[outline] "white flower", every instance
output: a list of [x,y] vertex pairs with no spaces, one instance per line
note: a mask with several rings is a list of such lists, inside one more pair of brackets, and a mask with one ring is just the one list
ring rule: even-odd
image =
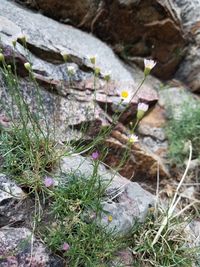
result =
[[138,142],[138,136],[134,134],[131,134],[129,137],[129,142],[132,144]]
[[148,110],[149,106],[148,104],[143,103],[139,103],[137,109],[137,115],[136,116],[138,120],[141,120],[144,116],[146,111]]
[[148,110],[149,106],[148,104],[144,103],[139,103],[137,108],[138,112],[139,110],[142,111],[146,112]]
[[145,68],[150,69],[150,70],[154,68],[156,64],[157,63],[153,60],[149,59],[144,59],[144,64]]
[[19,40],[20,40],[25,43],[27,41],[28,37],[28,36],[22,33],[16,36],[18,41]]
[[134,92],[129,89],[118,89],[118,93],[120,96],[120,97],[124,104],[128,104],[131,100]]
[[150,71],[155,67],[156,63],[154,60],[148,59],[144,59],[144,68],[145,66],[144,71],[145,76],[149,75]]
[[74,75],[76,72],[76,70],[74,66],[67,66],[67,70],[69,74]]

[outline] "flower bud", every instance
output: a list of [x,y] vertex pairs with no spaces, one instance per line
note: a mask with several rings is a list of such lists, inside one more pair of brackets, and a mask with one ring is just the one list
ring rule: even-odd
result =
[[95,67],[94,71],[95,73],[95,75],[99,75],[100,73],[100,68],[99,67]]
[[152,60],[144,59],[144,68],[145,66],[144,71],[144,75],[147,76],[150,74],[151,70],[155,67],[156,63],[154,60]]
[[31,71],[31,64],[29,62],[25,62],[27,63],[24,63],[24,67],[29,71]]
[[62,51],[61,54],[63,58],[64,62],[67,62],[68,58],[69,57],[67,52],[66,51]]
[[96,56],[93,56],[89,57],[90,62],[94,65],[96,64]]
[[137,111],[137,115],[136,116],[138,120],[141,120],[145,114],[149,107],[147,104],[143,103],[139,103],[138,106]]
[[1,52],[0,54],[0,62],[4,62],[5,59],[3,54]]
[[13,39],[12,42],[14,49],[16,46],[17,40],[15,39]]

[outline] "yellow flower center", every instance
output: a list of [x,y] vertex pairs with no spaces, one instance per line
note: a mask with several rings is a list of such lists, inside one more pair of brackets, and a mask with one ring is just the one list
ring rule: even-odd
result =
[[113,218],[110,214],[108,217],[108,221],[111,222],[112,222]]
[[127,92],[129,91],[125,91],[125,90],[121,92],[121,97],[125,99],[128,98],[129,93]]

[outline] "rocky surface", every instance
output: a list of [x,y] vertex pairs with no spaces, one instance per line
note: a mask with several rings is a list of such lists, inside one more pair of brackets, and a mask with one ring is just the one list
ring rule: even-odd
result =
[[52,256],[50,254],[42,243],[36,240],[30,230],[26,228],[17,228],[5,227],[0,229],[0,267],[29,267],[27,266],[35,267],[54,267],[58,266],[63,267],[65,266],[63,262],[58,258],[55,258]]
[[6,225],[11,224],[13,225],[23,221],[27,218],[26,213],[30,206],[31,201],[29,202],[29,206],[26,200],[26,195],[22,190],[22,189],[9,179],[6,175],[0,174],[0,227],[2,227]]
[[[59,141],[68,141],[72,139],[78,139],[81,135],[79,129],[86,123],[90,125],[88,132],[88,136],[95,136],[101,128],[111,125],[112,121],[111,117],[114,113],[112,103],[119,99],[118,90],[124,88],[135,91],[144,74],[135,66],[131,68],[125,65],[117,58],[109,47],[97,39],[88,34],[73,28],[71,26],[63,25],[40,14],[36,14],[21,8],[10,2],[1,0],[0,3],[0,25],[1,46],[7,62],[12,65],[12,59],[14,54],[17,67],[17,71],[20,76],[19,81],[20,86],[25,99],[34,113],[38,116],[42,117],[42,111],[37,102],[37,97],[35,93],[35,81],[28,80],[28,72],[24,67],[24,62],[31,61],[34,76],[40,87],[39,91],[44,104],[44,108],[48,124],[58,132],[56,134]],[[121,172],[126,177],[137,177],[145,177],[148,173],[148,178],[155,179],[157,172],[157,161],[161,167],[161,176],[167,176],[168,173],[161,159],[152,151],[147,150],[145,147],[139,144],[137,149],[133,148],[133,156]],[[136,109],[138,101],[143,101],[151,106],[158,100],[158,95],[155,89],[159,86],[160,82],[154,78],[149,77],[139,92],[133,99],[129,109],[121,116],[120,121],[126,124],[135,119]],[[112,167],[116,167],[121,159],[121,152],[126,151],[129,129],[119,125],[113,132],[111,137],[107,141],[110,151],[106,162],[110,162]],[[5,105],[1,107],[1,116],[5,116],[6,108],[10,106],[11,100],[8,96],[6,85],[3,78],[1,73],[0,89],[1,98],[5,100]],[[96,66],[100,67],[101,72],[99,77],[96,78],[95,85],[96,90],[94,95],[94,86],[93,67],[86,55],[97,55],[97,61]],[[27,43],[25,48],[19,38],[17,42],[15,50],[12,44],[13,38],[17,38],[21,34],[27,35]],[[111,70],[111,80],[108,84],[103,78],[103,74]],[[64,50],[68,54],[68,60],[65,64],[61,54]],[[74,67],[75,71],[71,76],[66,70],[68,66]],[[108,115],[104,111],[107,105]],[[144,160],[147,166],[144,168]]]
[[185,42],[181,28],[179,17],[179,9],[177,10],[173,1],[150,0],[142,1],[103,0],[97,1],[92,0],[82,1],[70,1],[48,0],[16,0],[20,3],[27,4],[31,7],[49,16],[68,24],[70,24],[93,33],[101,39],[109,43],[118,54],[131,64],[136,63],[143,67],[143,57],[152,57],[159,62],[158,66],[154,72],[157,76],[166,79],[173,75],[184,54]]
[[183,0],[181,1],[177,0],[173,2],[175,2],[177,6],[180,10],[180,15],[181,19],[182,27],[185,33],[188,37],[189,42],[188,51],[185,58],[177,72],[176,77],[181,80],[187,84],[191,91],[199,93],[200,91],[200,80],[199,75],[200,63],[200,47],[199,49],[200,41],[200,2],[197,0],[189,1],[191,0]]
[[[102,219],[100,223],[103,225],[107,225],[109,229],[111,229],[121,233],[126,233],[130,230],[134,223],[136,219],[143,221],[147,213],[149,208],[154,204],[155,199],[153,195],[146,191],[138,184],[130,181],[121,176],[115,172],[108,170],[101,164],[98,169],[98,173],[101,178],[108,186],[106,193],[106,199],[103,203],[103,210],[109,213],[102,215]],[[66,177],[67,174],[72,173],[77,173],[77,175],[83,175],[86,177],[91,177],[93,170],[93,164],[91,160],[78,155],[63,158],[59,164],[59,168],[56,175],[58,177]],[[108,220],[108,215],[111,215],[113,219],[111,223]],[[61,183],[66,181],[61,178]]]
[[152,57],[159,61],[158,67],[154,70],[154,74],[163,79],[168,79],[176,74],[176,78],[184,82],[194,92],[200,93],[200,80],[198,75],[200,66],[199,62],[200,54],[199,44],[200,40],[199,36],[200,30],[200,2],[197,0],[172,0],[162,1],[158,0],[154,1],[150,0],[146,1],[128,1],[114,0],[110,1],[106,0],[96,1],[78,1],[78,4],[73,1],[73,3],[61,3],[57,0],[46,1],[36,0],[15,0],[18,2],[24,4],[67,24],[71,24],[93,33],[103,40],[111,44],[115,52],[119,54],[123,59],[131,64],[134,62],[141,66],[143,57]]

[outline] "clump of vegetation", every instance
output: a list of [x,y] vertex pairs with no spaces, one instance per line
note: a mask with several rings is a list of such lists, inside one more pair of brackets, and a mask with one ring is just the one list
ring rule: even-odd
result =
[[187,145],[189,140],[192,142],[193,150],[193,158],[200,158],[200,103],[188,100],[188,102],[184,102],[181,107],[181,112],[177,118],[172,118],[168,123],[166,129],[167,136],[169,141],[169,157],[173,163],[175,163],[180,166],[183,166],[184,161],[188,152]]
[[121,239],[107,229],[107,227],[102,227],[98,222],[102,213],[102,201],[105,195],[106,186],[102,182],[99,176],[95,174],[90,177],[86,177],[72,173],[67,176],[64,183],[53,190],[53,195],[51,199],[50,214],[53,218],[53,223],[44,229],[43,228],[44,240],[53,251],[67,258],[67,263],[71,266],[75,267],[76,266],[108,266],[104,264],[110,260],[119,249],[123,247],[124,243]]
[[[73,173],[57,180],[52,177],[54,168],[60,158],[65,155],[65,151],[58,149],[55,140],[51,137],[49,125],[46,119],[41,96],[29,61],[24,64],[31,80],[35,85],[39,110],[44,114],[44,123],[32,112],[24,97],[15,72],[17,66],[12,67],[5,62],[4,55],[0,52],[0,60],[2,64],[2,71],[11,101],[11,106],[8,107],[6,102],[1,102],[11,122],[10,128],[0,130],[0,139],[1,171],[9,173],[18,184],[28,187],[35,202],[35,209],[33,217],[33,232],[39,235],[53,252],[63,257],[68,265],[72,267],[109,266],[111,260],[119,250],[129,247],[135,257],[135,266],[141,266],[147,262],[152,266],[191,266],[191,255],[187,254],[184,240],[181,236],[182,231],[177,229],[171,221],[166,220],[166,215],[162,213],[161,217],[152,216],[143,224],[138,224],[128,236],[124,237],[117,236],[114,232],[110,232],[108,228],[100,225],[101,216],[107,216],[108,225],[112,220],[112,216],[106,215],[103,211],[102,202],[105,196],[106,185],[101,180],[97,173],[99,162],[99,155],[97,151],[92,154],[93,166],[93,174],[89,177],[85,177],[81,174]],[[116,112],[113,117],[114,122],[106,133],[110,133],[115,123],[127,108],[156,63],[152,60],[145,60],[144,78],[135,92],[124,90],[119,92],[120,97],[116,107]],[[141,102],[138,106],[136,123],[131,126],[127,148],[138,140],[135,134],[135,128],[144,115],[148,108],[147,104]],[[96,79],[100,71],[96,65],[96,61],[94,57],[90,59],[94,69],[94,97],[96,97]],[[99,141],[94,138],[89,146],[90,150],[93,151],[94,146],[99,145]],[[84,147],[79,147],[76,151],[84,152],[89,150]],[[102,139],[98,137],[104,150],[104,134]],[[176,203],[176,194],[171,211],[171,216]],[[75,70],[68,67],[71,77]],[[64,61],[67,62],[67,54],[62,54]],[[108,74],[104,78],[108,83],[110,79]],[[26,39],[22,38],[25,47]],[[175,226],[179,227],[179,222],[176,222]],[[170,129],[174,130],[173,123]],[[94,116],[96,110],[94,105]],[[13,116],[16,112],[18,116]],[[46,217],[50,219],[45,221]]]
[[189,247],[190,245],[186,237],[185,228],[187,223],[182,219],[178,219],[176,218],[170,221],[164,229],[161,236],[153,246],[153,242],[156,235],[161,227],[163,218],[166,215],[162,214],[155,216],[151,211],[149,215],[143,224],[139,223],[135,225],[133,229],[132,234],[129,238],[129,246],[134,256],[134,261],[133,266],[138,267],[159,267],[163,266],[167,267],[171,266],[188,267],[192,267],[196,257],[197,249],[195,250]]

